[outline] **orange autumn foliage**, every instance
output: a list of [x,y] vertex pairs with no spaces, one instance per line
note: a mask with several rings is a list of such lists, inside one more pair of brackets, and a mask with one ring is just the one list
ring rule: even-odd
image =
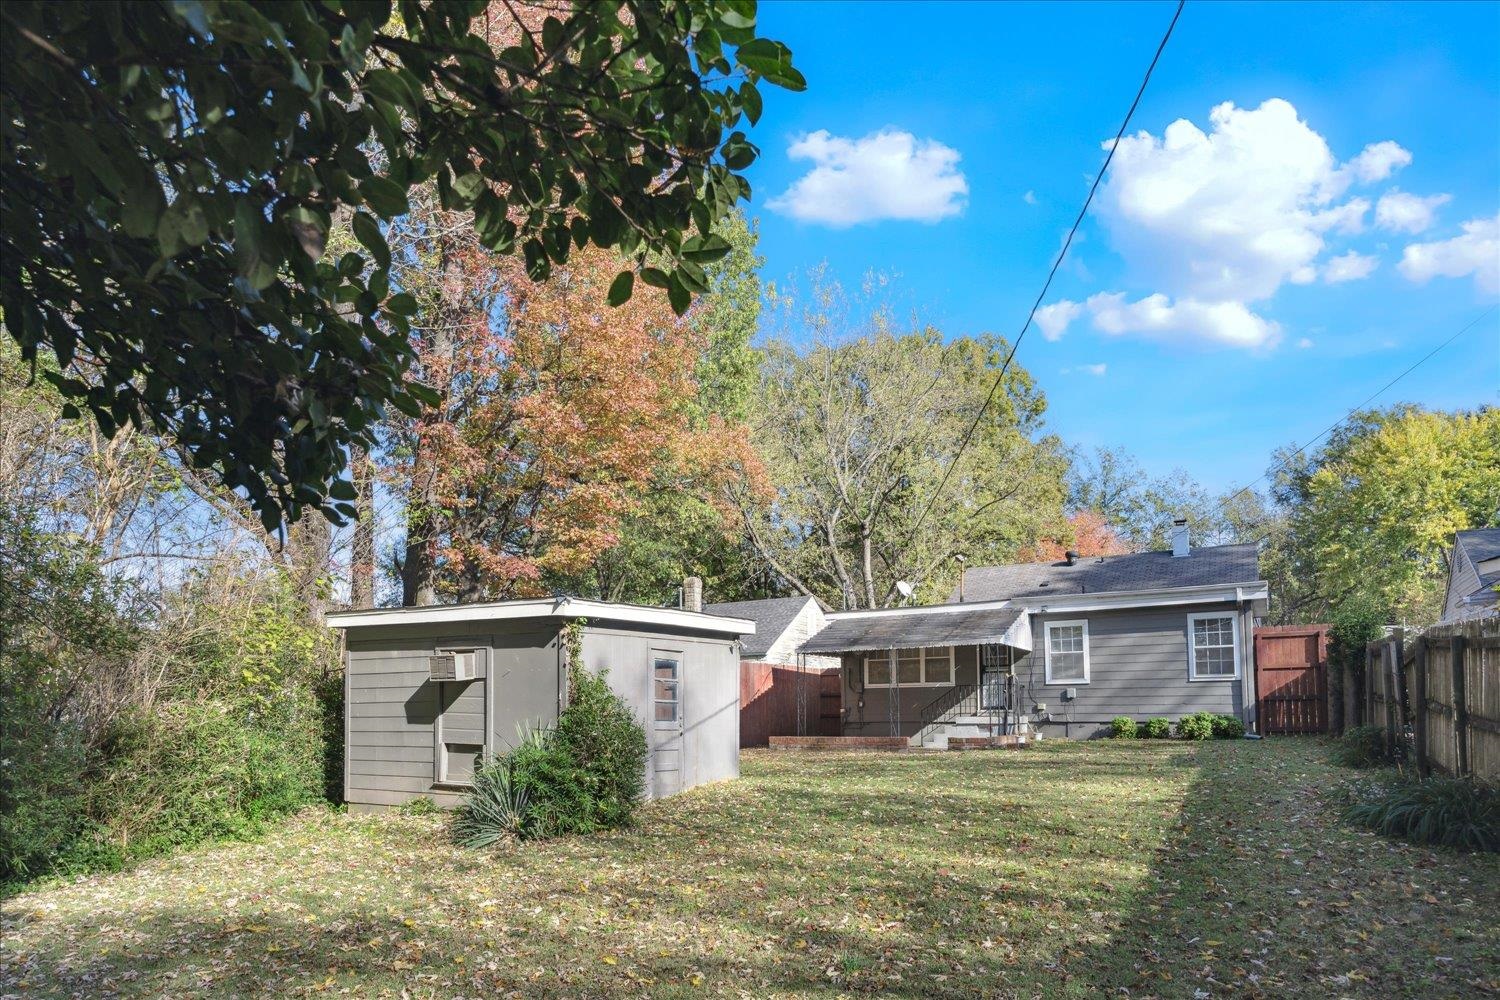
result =
[[1041,539],[1022,549],[1016,558],[1023,562],[1055,562],[1063,560],[1070,549],[1083,557],[1125,554],[1131,549],[1115,532],[1101,514],[1092,510],[1081,510],[1068,516],[1067,521],[1072,530],[1072,539],[1052,538]]
[[425,415],[414,438],[432,478],[431,509],[417,515],[434,518],[438,592],[462,600],[509,598],[543,593],[547,576],[575,573],[617,542],[620,524],[638,508],[644,490],[667,479],[675,489],[692,490],[715,501],[728,526],[733,514],[722,498],[724,476],[759,478],[760,465],[749,445],[747,429],[712,418],[695,427],[689,405],[697,394],[693,371],[703,347],[701,332],[673,315],[663,292],[642,286],[628,303],[614,309],[605,304],[605,291],[622,264],[614,254],[591,247],[579,251],[545,283],[528,279],[517,262],[476,254],[463,260],[470,291],[490,286],[493,294],[470,296],[462,319],[418,352],[423,378],[444,393],[445,405]]

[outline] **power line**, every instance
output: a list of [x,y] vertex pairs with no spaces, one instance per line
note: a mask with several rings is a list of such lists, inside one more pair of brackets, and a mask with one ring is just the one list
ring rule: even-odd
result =
[[960,444],[939,483],[907,537],[908,542],[918,534],[945,487],[954,469],[998,392],[1010,365],[1057,273],[1090,206],[1128,126],[1141,101],[1147,86],[1185,6],[1186,0],[1179,0],[1173,16],[1154,54],[1132,102],[1109,149],[1105,160],[1092,183],[1085,201],[1052,265],[1047,277],[986,398],[962,437]]
[[[1275,463],[1258,477],[1245,485],[1227,494],[1219,501],[1218,513],[1222,513],[1235,498],[1249,490],[1262,480],[1267,479],[1278,466],[1282,466],[1311,447],[1329,434],[1355,414],[1426,362],[1471,330],[1495,310],[1497,306],[1490,306],[1467,324],[1349,410],[1317,435],[1298,447],[1284,458]],[[1257,545],[1269,537],[1268,533],[1255,541]]]

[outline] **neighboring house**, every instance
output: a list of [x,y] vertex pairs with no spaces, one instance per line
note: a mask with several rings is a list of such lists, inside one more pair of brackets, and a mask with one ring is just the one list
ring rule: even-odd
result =
[[799,663],[798,650],[802,643],[825,627],[827,621],[826,608],[815,597],[796,596],[791,597],[709,604],[703,609],[706,613],[744,619],[754,622],[756,633],[741,642],[741,660],[804,667],[811,669],[836,669],[841,665],[838,657],[807,656],[805,662]]
[[582,667],[593,672],[607,671],[609,686],[634,709],[648,736],[647,790],[652,797],[663,797],[707,781],[737,777],[739,765],[739,639],[755,632],[751,621],[684,610],[562,598],[329,613],[328,624],[345,632],[345,798],[352,811],[373,811],[425,797],[440,805],[456,805],[470,786],[475,768],[494,754],[514,746],[521,732],[554,723],[565,700],[567,664],[563,629],[582,618]]
[[[951,603],[936,606],[829,614],[827,628],[802,645],[804,654],[839,654],[843,663],[843,735],[903,735],[922,745],[944,746],[948,737],[1038,729],[1047,734],[1085,736],[1102,733],[1114,716],[1177,718],[1200,710],[1235,715],[1254,727],[1253,619],[1267,608],[1268,586],[1259,576],[1254,544],[1191,549],[1185,523],[1174,526],[1174,550],[968,569]],[[890,660],[896,658],[894,687]]]
[[1500,615],[1500,528],[1484,528],[1457,532],[1449,562],[1449,571],[1441,623],[1445,624]]

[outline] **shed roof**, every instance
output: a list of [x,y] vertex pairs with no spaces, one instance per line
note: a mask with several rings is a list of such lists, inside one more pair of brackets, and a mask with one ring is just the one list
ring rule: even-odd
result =
[[872,612],[830,616],[828,625],[799,648],[802,653],[830,653],[957,645],[975,645],[1006,642],[1008,634],[1012,645],[1030,645],[1029,635],[1021,639],[1013,628],[1026,613],[1025,608],[993,603],[987,606],[956,610],[952,605],[892,612]]
[[742,642],[741,657],[752,658],[765,655],[813,598],[807,595],[746,601],[709,604],[704,607],[704,613],[751,620],[755,625],[755,635]]
[[608,621],[644,627],[664,627],[728,636],[742,636],[755,634],[755,623],[746,619],[714,615],[674,608],[647,606],[561,597],[510,601],[362,610],[329,613],[326,617],[328,626],[338,628],[414,624],[440,624],[509,620],[540,619]]
[[[1247,583],[1259,580],[1257,547],[1253,544],[1195,548],[1186,557],[1176,557],[1169,551],[1080,558],[1071,567],[1065,562],[1013,564],[966,569],[963,588],[965,602],[1070,594],[1097,594]],[[958,601],[956,590],[949,601]]]

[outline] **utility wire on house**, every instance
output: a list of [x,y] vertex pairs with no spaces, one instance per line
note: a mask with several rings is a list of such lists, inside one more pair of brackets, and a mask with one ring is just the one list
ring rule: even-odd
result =
[[917,536],[944,489],[954,469],[1001,387],[1009,367],[1020,345],[1033,323],[1035,316],[1057,273],[1108,169],[1115,153],[1141,101],[1147,86],[1185,6],[1186,0],[1179,0],[1173,16],[1152,58],[1140,85],[1109,149],[1103,164],[1093,180],[1084,203],[1073,223],[1029,312],[1024,324],[1012,345],[985,400],[961,439],[959,446],[936,488],[907,537],[908,543]]
[[[1492,305],[1456,332],[1353,407],[1317,435],[1295,449],[1290,454],[1276,462],[1258,477],[1245,485],[1227,494],[1219,501],[1216,513],[1223,514],[1233,500],[1250,490],[1292,459],[1306,451],[1415,370],[1474,328],[1498,308]],[[1269,531],[1252,543],[1258,545],[1270,537]]]

